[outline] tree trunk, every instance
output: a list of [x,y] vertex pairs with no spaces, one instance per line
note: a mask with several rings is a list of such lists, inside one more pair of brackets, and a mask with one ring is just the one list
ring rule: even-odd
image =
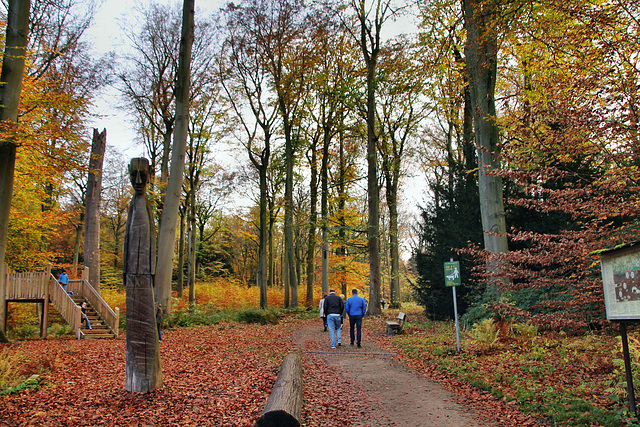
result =
[[316,245],[317,213],[317,194],[318,190],[317,183],[318,176],[317,165],[317,152],[316,148],[317,140],[315,137],[310,148],[311,154],[309,161],[311,170],[310,189],[310,206],[309,223],[307,249],[307,288],[305,304],[309,307],[313,305],[313,294],[315,278],[315,251]]
[[184,256],[186,217],[186,206],[184,209],[180,209],[179,216],[180,214],[180,229],[179,233],[178,254],[178,260],[177,283],[176,287],[177,293],[177,297],[182,298],[184,283]]
[[[272,238],[271,233],[273,222],[271,221],[267,222],[267,216],[271,211],[268,207],[268,202],[267,191],[268,193],[267,179],[270,151],[270,134],[265,132],[265,148],[261,157],[261,162],[253,162],[259,173],[260,198],[259,215],[259,221],[258,262],[257,283],[260,290],[260,307],[264,309],[268,307],[268,296],[267,291],[268,281],[272,279],[272,272],[268,274],[271,263],[268,264],[267,244],[271,247]],[[272,257],[272,251],[269,251],[269,257]]]
[[189,118],[190,67],[192,46],[194,38],[194,0],[184,0],[182,30],[176,92],[176,120],[170,172],[158,236],[158,259],[156,275],[156,300],[161,303],[165,314],[170,314],[171,292],[171,284],[179,205],[181,196]]
[[375,315],[381,313],[380,303],[381,283],[380,256],[379,217],[379,191],[377,161],[377,137],[375,131],[376,122],[375,111],[376,106],[375,99],[375,76],[377,61],[377,54],[371,54],[367,63],[367,155],[368,173],[367,178],[368,212],[369,216],[367,229],[370,276],[369,280],[370,284],[369,301],[366,313]]
[[254,427],[289,426],[299,426],[301,418],[301,408],[303,400],[303,381],[302,362],[300,356],[294,353],[291,353],[286,356],[281,365],[279,373],[269,398],[262,412],[261,416],[257,421]]
[[[467,37],[466,54],[472,106],[474,111],[474,125],[479,174],[478,183],[485,250],[495,254],[508,253],[508,245],[503,197],[502,179],[495,173],[500,170],[499,134],[496,122],[495,93],[498,48],[496,16],[499,12],[496,0],[489,0],[479,4],[475,1],[463,0]],[[505,267],[496,256],[489,259],[487,270],[498,282],[505,280]],[[499,290],[491,284],[488,289],[491,293]]]
[[[28,39],[30,0],[8,0],[8,7],[4,57],[0,79],[0,121],[3,125],[0,129],[0,265],[4,265],[10,211],[13,189],[16,154],[16,144],[14,132],[14,127],[17,121],[19,102],[25,65],[26,49]],[[0,277],[0,342],[8,342],[5,332],[6,307],[5,296],[5,277],[3,273]]]
[[189,198],[190,199],[189,206],[189,221],[188,234],[189,238],[188,251],[188,269],[189,303],[189,309],[192,310],[195,308],[195,292],[196,270],[197,237],[196,220],[196,194],[195,196],[196,188],[195,183],[192,183],[193,186],[190,191]]
[[293,171],[294,155],[293,142],[291,136],[291,125],[285,117],[285,150],[286,166],[285,189],[285,215],[284,219],[285,247],[285,251],[286,255],[285,259],[287,271],[287,286],[285,290],[289,289],[291,293],[291,307],[298,308],[298,278],[296,270],[296,261],[294,245],[293,216]]
[[401,303],[400,296],[400,281],[399,277],[400,273],[399,247],[398,230],[397,192],[397,174],[393,183],[387,184],[387,201],[389,212],[389,235],[390,247],[391,269],[390,292],[390,307],[399,308]]
[[338,237],[339,245],[338,252],[341,258],[340,277],[340,281],[342,292],[343,294],[348,295],[347,290],[345,266],[346,250],[346,216],[345,212],[346,208],[346,184],[345,182],[346,168],[344,156],[344,134],[343,132],[344,126],[341,126],[339,141],[339,170],[337,186],[338,194],[338,207],[337,212],[338,220]]
[[100,209],[103,161],[106,147],[106,128],[100,134],[97,129],[93,129],[93,138],[86,192],[86,201],[84,231],[84,266],[89,268],[89,282],[98,293],[100,293]]
[[76,233],[74,245],[74,253],[73,257],[74,271],[75,275],[77,275],[79,260],[80,247],[82,238],[82,231],[84,227],[84,213],[80,213],[80,223],[76,227]]
[[331,138],[330,131],[329,129],[325,128],[323,132],[323,146],[322,153],[321,176],[321,190],[322,244],[322,293],[329,295],[329,247],[328,226],[329,222],[328,213],[328,168],[329,146]]

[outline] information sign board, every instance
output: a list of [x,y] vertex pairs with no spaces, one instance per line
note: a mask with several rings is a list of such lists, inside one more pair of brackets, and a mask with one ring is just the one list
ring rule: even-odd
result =
[[453,261],[451,262],[445,262],[444,264],[445,286],[449,287],[452,286],[457,286],[461,285],[461,281],[460,268],[459,261]]

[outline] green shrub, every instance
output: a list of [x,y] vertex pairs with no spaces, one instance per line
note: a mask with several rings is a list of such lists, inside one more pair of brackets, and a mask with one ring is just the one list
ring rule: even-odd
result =
[[6,349],[0,353],[0,391],[15,385],[24,379],[24,375],[21,374],[21,370],[20,368],[23,362],[24,356],[18,353],[10,354]]
[[517,323],[512,326],[512,330],[515,338],[524,343],[531,345],[533,341],[538,335],[538,327],[534,325],[522,323]]
[[493,349],[499,341],[499,331],[495,322],[493,319],[485,319],[478,323],[475,323],[470,333],[471,338],[475,340],[481,344],[483,351],[487,351]]
[[276,324],[277,322],[278,316],[277,312],[273,310],[253,309],[249,309],[247,310],[241,311],[236,314],[236,319],[241,322],[249,323],[274,324],[274,318]]
[[53,323],[47,330],[48,337],[49,336],[59,337],[67,335],[72,334],[73,334],[73,331],[69,324],[65,324]]
[[187,311],[189,310],[175,312],[172,317],[173,324],[178,327],[186,327],[198,325],[213,325],[229,319],[230,316],[227,313],[221,312],[216,313],[212,312],[207,312],[196,309],[192,311]]
[[8,331],[9,339],[14,340],[22,340],[30,338],[35,338],[39,337],[40,333],[39,327],[32,325],[19,325]]
[[40,375],[34,374],[27,379],[22,382],[18,385],[14,387],[9,387],[0,391],[0,396],[4,396],[10,394],[18,394],[24,390],[34,390],[38,388],[40,384],[43,379]]

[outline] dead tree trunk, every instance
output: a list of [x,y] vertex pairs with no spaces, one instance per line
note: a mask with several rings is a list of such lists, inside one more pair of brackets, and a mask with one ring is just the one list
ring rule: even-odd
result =
[[94,129],[92,146],[87,184],[86,195],[84,249],[84,265],[89,268],[89,282],[99,294],[100,291],[100,199],[102,179],[102,171],[104,156],[106,145],[106,128],[99,134],[97,129]]

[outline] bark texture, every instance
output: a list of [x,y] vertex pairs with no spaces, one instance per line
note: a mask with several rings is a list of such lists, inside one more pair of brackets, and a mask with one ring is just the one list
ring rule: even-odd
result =
[[[463,4],[467,38],[466,53],[470,92],[473,114],[479,173],[478,182],[482,224],[483,228],[485,249],[493,254],[508,253],[508,245],[503,197],[502,179],[496,173],[500,168],[499,134],[496,121],[495,92],[497,69],[498,40],[497,17],[499,12],[497,0],[489,0],[481,2],[476,0],[465,0]],[[503,267],[496,256],[487,267],[494,277],[499,279],[503,272]]]
[[[4,58],[2,62],[2,70],[0,76],[0,200],[0,265],[4,265],[4,258],[6,249],[9,218],[13,189],[16,153],[15,131],[14,127],[17,121],[19,102],[25,65],[26,47],[28,37],[30,0],[10,0],[8,3]],[[5,331],[6,308],[4,275],[0,275],[0,342],[7,342]]]
[[302,362],[299,355],[294,353],[289,353],[285,358],[281,365],[279,373],[271,394],[263,411],[261,416],[256,423],[254,427],[259,427],[278,426],[282,427],[291,426],[300,426],[303,390]]
[[89,268],[89,282],[99,294],[100,290],[100,200],[102,180],[102,173],[103,163],[106,145],[106,129],[99,133],[97,128],[93,130],[92,148],[89,163],[89,170],[87,183],[85,215],[84,230],[84,265]]
[[176,121],[169,179],[167,184],[165,200],[158,233],[158,263],[156,293],[156,299],[162,306],[165,314],[169,314],[171,299],[171,284],[178,218],[178,214],[181,197],[189,119],[189,104],[191,55],[194,36],[194,0],[185,0],[183,4],[183,20],[177,80],[176,99]]

